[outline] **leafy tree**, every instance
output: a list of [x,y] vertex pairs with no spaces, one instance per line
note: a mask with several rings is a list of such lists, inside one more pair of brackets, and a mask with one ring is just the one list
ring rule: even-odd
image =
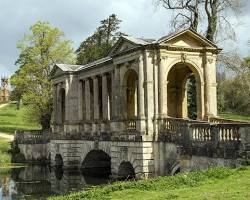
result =
[[241,64],[237,68],[233,68],[235,73],[235,74],[232,75],[227,77],[224,76],[223,78],[218,80],[219,84],[218,85],[218,99],[219,111],[224,112],[232,112],[241,114],[248,115],[250,114],[250,103],[249,99],[250,93],[250,61],[249,57],[243,60]]
[[19,70],[11,77],[11,82],[14,87],[14,91],[18,94],[19,98],[22,97],[23,102],[30,107],[28,115],[30,119],[34,119],[39,121],[43,129],[48,129],[50,126],[50,122],[52,110],[52,88],[51,81],[49,77],[52,66],[56,63],[74,63],[74,52],[71,46],[72,42],[64,38],[64,33],[57,28],[52,27],[48,22],[40,22],[40,21],[30,27],[30,34],[26,34],[21,40],[17,42],[17,47],[20,51],[20,55],[16,62],[16,64],[20,66]]
[[115,14],[111,14],[107,19],[102,20],[100,25],[92,35],[82,42],[76,52],[77,54],[77,64],[86,64],[88,63],[104,57],[106,56],[113,45],[117,40],[117,39],[121,34],[121,33],[117,31],[119,30],[119,26],[121,22]]

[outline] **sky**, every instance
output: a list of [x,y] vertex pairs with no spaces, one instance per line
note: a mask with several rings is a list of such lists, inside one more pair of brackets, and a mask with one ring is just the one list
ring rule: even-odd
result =
[[[156,8],[154,4],[154,0],[0,0],[0,76],[11,76],[19,67],[15,65],[19,52],[16,46],[17,41],[21,39],[25,33],[29,33],[29,27],[38,21],[49,21],[51,25],[59,28],[65,33],[66,37],[74,42],[75,50],[83,40],[94,32],[100,21],[106,18],[111,14],[117,14],[122,21],[120,31],[136,37],[153,38],[157,39],[169,33],[170,29],[169,22],[172,16],[172,12],[163,8]],[[250,40],[250,11],[250,1],[247,0],[247,4],[245,5],[239,18],[239,25],[235,26],[235,30],[237,38],[236,42],[221,43],[220,47],[226,51],[231,49],[235,49],[239,52],[241,56],[246,56],[250,54],[250,45],[247,45],[248,40]]]

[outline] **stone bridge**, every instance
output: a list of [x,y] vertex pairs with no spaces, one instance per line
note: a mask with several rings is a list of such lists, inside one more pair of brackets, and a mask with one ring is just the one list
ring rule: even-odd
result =
[[[229,121],[217,118],[217,104],[216,61],[221,49],[191,29],[187,29],[158,39],[134,38],[130,36],[121,36],[111,49],[107,57],[82,65],[55,64],[50,74],[53,88],[53,119],[51,125],[52,130],[47,133],[16,134],[19,145],[28,160],[50,159],[52,165],[67,168],[82,168],[87,174],[96,169],[95,173],[103,173],[115,176],[151,176],[171,174],[182,171],[206,168],[213,165],[236,166],[240,163],[240,160],[249,158],[249,124],[245,123]],[[191,81],[195,96],[190,102],[189,94]],[[195,104],[193,113],[189,107],[190,103]],[[188,120],[192,117],[197,120]]]
[[158,123],[161,127],[159,135],[155,135],[154,141],[141,141],[145,135],[140,135],[130,128],[126,135],[108,134],[99,132],[99,134],[79,134],[63,135],[31,131],[27,133],[20,132],[15,135],[21,150],[29,161],[45,158],[51,161],[51,165],[56,166],[63,166],[63,168],[79,168],[85,170],[87,173],[94,169],[94,174],[100,172],[100,175],[111,174],[114,176],[135,176],[140,177],[145,176],[168,175],[174,174],[181,171],[187,171],[201,169],[205,169],[212,166],[228,166],[235,167],[250,159],[250,123],[217,123],[221,120],[211,119],[214,122],[197,121],[172,118],[165,118]]

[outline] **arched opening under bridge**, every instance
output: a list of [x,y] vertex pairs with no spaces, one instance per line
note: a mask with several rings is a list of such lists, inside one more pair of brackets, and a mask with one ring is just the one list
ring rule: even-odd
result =
[[111,159],[109,155],[103,151],[101,150],[91,150],[86,156],[83,162],[82,163],[82,173],[87,175],[104,177],[108,177],[111,173]]

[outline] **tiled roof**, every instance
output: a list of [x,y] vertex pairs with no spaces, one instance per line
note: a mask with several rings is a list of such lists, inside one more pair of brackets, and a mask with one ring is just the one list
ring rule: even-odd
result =
[[124,38],[136,44],[142,45],[146,45],[151,43],[156,40],[152,39],[148,39],[140,38],[135,38],[131,36],[121,36]]
[[63,71],[67,72],[74,71],[78,71],[78,70],[81,66],[82,65],[77,65],[63,64],[56,64],[56,66],[57,66]]

